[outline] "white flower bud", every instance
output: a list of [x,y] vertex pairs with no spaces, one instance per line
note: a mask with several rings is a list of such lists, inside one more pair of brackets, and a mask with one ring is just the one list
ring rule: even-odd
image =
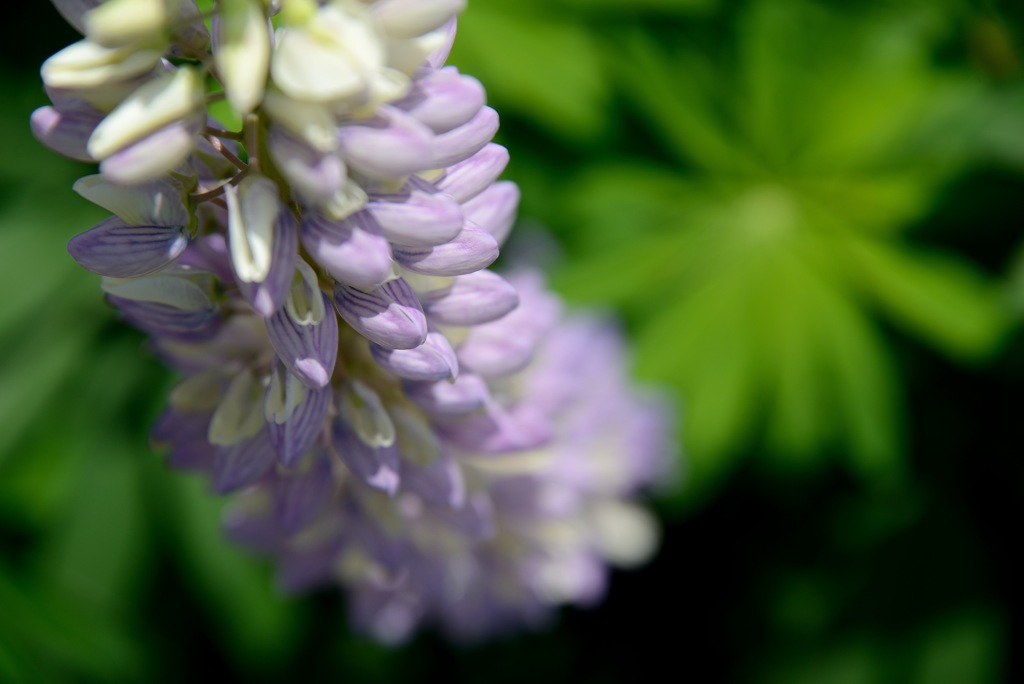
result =
[[382,30],[390,36],[397,38],[414,38],[435,30],[450,20],[465,7],[465,0],[384,0],[373,5],[374,16]]
[[257,379],[251,370],[247,369],[241,372],[233,379],[211,419],[208,436],[210,443],[217,446],[229,446],[237,444],[258,434],[265,424],[264,406],[265,392],[263,385]]
[[273,251],[274,229],[280,209],[280,202],[277,189],[273,182],[264,177],[248,177],[241,182],[237,190],[230,186],[226,188],[225,197],[227,201],[229,218],[228,232],[231,256],[236,275],[242,282],[255,283],[263,282],[270,272]]
[[109,0],[84,15],[85,34],[95,42],[108,47],[115,47],[141,43],[159,37],[167,23],[168,9],[165,0]]
[[321,152],[331,152],[337,149],[337,138],[335,132],[335,121],[329,108],[324,105],[294,100],[276,90],[267,90],[263,108],[271,118]]
[[262,0],[221,0],[218,6],[220,11],[214,60],[229,102],[239,114],[244,115],[253,111],[263,99],[271,54],[271,38]]
[[373,448],[388,447],[394,444],[396,437],[395,426],[377,393],[368,386],[357,380],[352,380],[341,390],[339,410],[341,415],[363,443]]
[[270,380],[265,402],[265,417],[268,423],[283,424],[291,418],[300,404],[304,401],[309,390],[300,379],[280,365],[276,365],[271,373]]
[[608,498],[595,503],[588,511],[588,516],[594,537],[593,542],[603,555],[612,563],[620,567],[629,568],[638,566],[651,558],[659,543],[659,531],[656,519],[649,513],[638,505],[614,499]]
[[139,278],[118,278],[104,277],[101,281],[101,287],[104,292],[123,299],[167,305],[183,311],[201,311],[209,308],[213,305],[210,295],[213,289],[212,275],[205,273],[201,273],[181,268],[172,268]]
[[78,89],[94,88],[121,82],[151,71],[158,63],[162,55],[162,48],[139,50],[132,48],[108,48],[88,40],[82,40],[67,47],[50,57],[42,66],[41,75],[46,85],[51,88]]
[[121,149],[167,125],[186,118],[202,107],[204,100],[204,87],[202,75],[196,68],[182,66],[173,73],[162,74],[140,87],[100,123],[89,139],[88,151],[95,159],[103,160]]
[[381,39],[374,30],[368,12],[359,5],[329,5],[321,8],[313,19],[304,24],[288,26],[278,31],[278,42],[273,56],[271,71],[275,84],[290,97],[300,100],[323,103],[341,100],[362,94],[368,89],[370,75],[383,67],[385,55]]
[[74,184],[73,189],[85,199],[110,211],[130,225],[182,226],[189,225],[190,219],[186,206],[184,188],[177,184],[164,180],[139,186],[127,187],[110,183],[103,175],[92,175],[81,178]]

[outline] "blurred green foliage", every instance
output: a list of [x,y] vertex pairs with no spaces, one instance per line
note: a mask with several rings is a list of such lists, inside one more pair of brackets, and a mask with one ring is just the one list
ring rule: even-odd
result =
[[[616,579],[608,606],[542,634],[464,651],[427,636],[396,652],[348,634],[338,598],[285,599],[275,590],[268,566],[228,545],[219,532],[220,505],[200,480],[166,470],[146,439],[173,379],[148,354],[141,336],[115,322],[92,277],[66,257],[65,240],[102,217],[69,189],[88,170],[44,150],[27,133],[27,116],[45,101],[31,64],[3,65],[0,117],[0,389],[0,682],[181,680],[196,676],[263,681],[344,676],[362,682],[427,681],[439,673],[457,681],[611,681],[642,666],[690,666],[694,681],[983,683],[1005,681],[1010,651],[1009,616],[985,560],[1000,543],[984,539],[957,487],[969,459],[984,459],[982,408],[942,402],[946,381],[983,388],[1008,353],[1010,334],[1024,307],[1024,250],[1013,256],[998,216],[1019,231],[1019,197],[1024,188],[1024,85],[1021,78],[1021,10],[1011,5],[951,0],[840,2],[801,0],[471,0],[451,62],[481,79],[503,118],[503,140],[513,152],[509,174],[524,187],[523,224],[507,252],[548,262],[556,285],[572,302],[608,307],[624,319],[636,343],[637,375],[674,390],[679,399],[684,473],[669,518],[665,553],[648,571]],[[22,43],[41,32],[39,3],[25,14]],[[957,210],[955,200],[994,187]],[[997,483],[1019,497],[1020,480]],[[550,226],[553,242],[530,226]]]
[[[907,236],[929,216],[946,186],[991,154],[993,136],[1011,137],[1021,116],[1003,101],[1007,96],[966,63],[941,63],[939,51],[965,27],[963,8],[944,2],[825,4],[808,0],[752,0],[733,4],[727,21],[692,18],[694,30],[655,31],[653,13],[702,9],[687,3],[602,3],[584,20],[544,22],[553,37],[533,39],[517,25],[532,3],[496,4],[466,14],[462,41],[453,61],[490,82],[511,84],[494,98],[557,136],[571,128],[571,144],[590,144],[568,179],[560,168],[521,168],[528,210],[556,228],[566,250],[555,283],[576,302],[612,304],[635,324],[639,376],[676,387],[683,401],[688,480],[680,495],[691,508],[713,494],[742,453],[761,443],[772,469],[807,470],[838,448],[855,474],[875,485],[906,476],[903,391],[878,318],[884,317],[962,363],[984,362],[1007,336],[1012,319],[999,283],[970,261]],[[632,123],[658,148],[653,156],[637,149]],[[627,110],[617,120],[608,113],[613,98]]]

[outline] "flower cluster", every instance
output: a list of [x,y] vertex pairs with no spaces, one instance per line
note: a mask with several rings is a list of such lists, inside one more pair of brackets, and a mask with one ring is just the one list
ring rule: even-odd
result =
[[[657,405],[633,392],[622,370],[623,354],[614,331],[594,319],[563,319],[559,302],[529,271],[504,278],[488,270],[512,226],[519,197],[515,184],[497,180],[508,160],[507,150],[491,142],[499,124],[479,82],[444,65],[463,0],[221,0],[205,15],[189,0],[53,0],[61,12],[87,37],[47,60],[41,72],[53,105],[33,113],[32,128],[42,142],[71,157],[99,163],[100,174],[80,179],[74,189],[114,215],[68,242],[77,263],[102,276],[102,288],[127,321],[150,333],[155,352],[184,375],[153,435],[170,447],[172,465],[208,473],[218,493],[239,492],[228,526],[235,539],[278,557],[285,588],[336,581],[350,588],[354,619],[381,639],[400,640],[426,620],[467,638],[536,621],[561,602],[593,602],[602,592],[607,562],[634,564],[652,552],[656,534],[652,519],[628,499],[666,470],[665,420]],[[242,123],[232,131],[210,115],[209,105],[224,98]]]

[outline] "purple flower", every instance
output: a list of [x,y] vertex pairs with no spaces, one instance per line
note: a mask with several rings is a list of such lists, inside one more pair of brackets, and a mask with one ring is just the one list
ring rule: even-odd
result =
[[[488,270],[514,223],[520,193],[514,184],[498,180],[508,160],[507,150],[491,142],[499,122],[478,81],[444,65],[463,0],[391,0],[285,6],[272,25],[265,3],[217,3],[209,36],[193,2],[155,3],[165,11],[141,13],[135,3],[68,0],[57,6],[87,37],[48,60],[42,74],[55,104],[33,114],[32,129],[42,142],[71,157],[100,162],[100,174],[76,183],[76,191],[115,215],[70,241],[71,257],[103,277],[102,288],[126,320],[150,334],[152,350],[183,376],[153,433],[175,467],[205,473],[215,491],[236,497],[227,528],[230,538],[276,558],[281,586],[289,591],[336,583],[348,591],[354,623],[383,641],[399,641],[428,623],[458,638],[474,638],[539,624],[561,603],[593,604],[606,589],[609,564],[630,565],[649,557],[657,540],[656,524],[634,500],[668,467],[667,426],[659,401],[637,393],[628,382],[619,335],[602,320],[563,316],[563,306],[535,273],[500,276]],[[209,115],[206,70],[213,63],[232,108],[246,115],[243,131],[226,131]]]

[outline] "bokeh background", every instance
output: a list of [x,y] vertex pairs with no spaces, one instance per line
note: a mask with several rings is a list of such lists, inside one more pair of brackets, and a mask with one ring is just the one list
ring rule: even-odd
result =
[[663,549],[648,567],[615,575],[608,601],[593,610],[570,609],[547,631],[469,648],[451,646],[430,633],[399,649],[379,646],[347,630],[343,596],[328,591],[297,599],[278,594],[268,563],[227,546],[218,532],[219,505],[199,479],[169,471],[146,437],[173,380],[145,351],[143,337],[117,322],[102,301],[96,280],[65,255],[65,241],[102,217],[69,189],[75,178],[91,171],[47,151],[28,133],[28,115],[44,102],[38,64],[77,37],[45,0],[7,4],[0,53],[0,682],[270,681],[447,682],[632,682],[661,677],[693,682],[979,684],[1024,680],[1020,540],[1024,509],[1024,341],[1019,333],[1024,299],[1024,5],[1008,0],[472,0],[451,62],[482,80],[504,121],[499,140],[513,151],[508,175],[524,188],[520,225],[503,259],[540,259],[557,289],[575,305],[605,308],[619,317],[634,343],[637,378],[675,393],[679,409],[680,479],[656,495],[664,530]]

